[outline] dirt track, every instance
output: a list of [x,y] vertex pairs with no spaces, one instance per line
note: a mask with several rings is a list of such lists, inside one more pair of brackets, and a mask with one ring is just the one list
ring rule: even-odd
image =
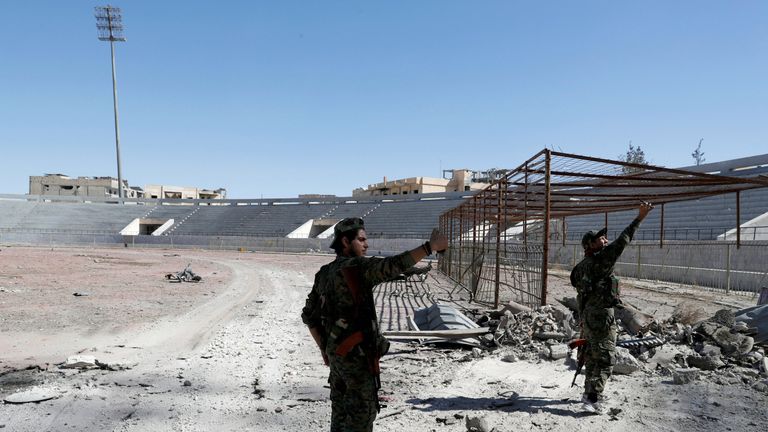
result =
[[[301,256],[199,251],[5,248],[0,253],[0,323],[1,371],[39,364],[44,370],[4,375],[21,377],[18,385],[0,384],[2,396],[23,387],[54,391],[58,398],[36,404],[0,405],[0,424],[10,431],[327,431],[330,412],[326,386],[327,370],[298,315],[315,272],[331,256]],[[395,342],[392,353],[384,358],[383,393],[389,399],[377,422],[377,431],[467,430],[459,416],[483,415],[500,431],[527,430],[684,430],[761,430],[768,421],[768,397],[742,384],[723,386],[704,380],[685,386],[671,385],[669,378],[643,373],[617,377],[608,385],[616,405],[623,410],[613,421],[607,416],[583,417],[578,411],[579,388],[569,386],[573,371],[565,363],[536,360],[502,363],[503,349],[466,362],[467,351],[420,348]],[[95,356],[101,361],[133,364],[132,369],[112,371],[98,369],[86,371],[63,370],[53,365],[78,352]],[[183,269],[188,262],[203,279],[201,284],[169,284],[162,275]],[[671,298],[656,303],[668,305],[678,300]],[[76,298],[74,291],[89,294]]]

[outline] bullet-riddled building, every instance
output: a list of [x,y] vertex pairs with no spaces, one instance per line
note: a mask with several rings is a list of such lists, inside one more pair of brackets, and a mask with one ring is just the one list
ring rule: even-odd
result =
[[220,188],[214,190],[192,187],[186,187],[163,185],[145,185],[144,192],[146,198],[159,199],[226,199],[226,189]]
[[[111,177],[81,177],[73,178],[63,174],[46,174],[42,176],[29,176],[29,195],[66,196],[74,196],[100,198],[119,198],[118,180]],[[123,190],[125,198],[176,199],[226,199],[226,189],[220,188],[215,190],[193,187],[185,187],[165,185],[146,185],[144,189],[137,187],[130,187],[127,180],[123,180]]]
[[385,176],[383,182],[369,185],[365,188],[358,188],[353,191],[353,196],[374,196],[420,194],[473,191],[483,189],[493,180],[504,174],[507,170],[474,171],[465,169],[443,170],[443,178],[425,177],[415,177],[393,180],[388,180]]
[[[36,195],[63,196],[77,196],[107,198],[115,198],[119,197],[119,185],[118,180],[112,177],[81,177],[73,178],[63,174],[46,174],[42,176],[29,176],[29,195]],[[143,191],[139,188],[130,188],[127,180],[123,180],[123,190],[125,198],[140,198],[144,197]]]

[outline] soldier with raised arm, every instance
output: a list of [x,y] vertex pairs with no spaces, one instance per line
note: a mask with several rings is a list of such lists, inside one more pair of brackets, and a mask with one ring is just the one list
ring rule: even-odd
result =
[[577,291],[577,300],[583,336],[586,340],[585,389],[582,399],[584,411],[600,414],[603,410],[603,394],[607,380],[610,378],[615,362],[617,331],[614,308],[622,307],[619,291],[619,281],[614,272],[615,263],[631,240],[641,222],[654,207],[649,203],[643,202],[640,206],[638,215],[613,242],[609,243],[606,237],[606,228],[601,229],[597,232],[589,231],[581,238],[585,256],[574,268],[570,275],[570,281]]
[[331,432],[372,431],[374,421],[379,409],[378,398],[379,382],[379,358],[388,351],[389,344],[379,331],[372,290],[375,285],[397,276],[433,252],[443,252],[448,246],[448,240],[435,229],[428,241],[415,249],[387,258],[365,257],[368,246],[364,223],[361,218],[345,218],[334,227],[334,240],[330,247],[336,251],[336,259],[319,270],[302,312],[302,319],[320,350],[324,363],[330,367],[329,379],[332,405]]

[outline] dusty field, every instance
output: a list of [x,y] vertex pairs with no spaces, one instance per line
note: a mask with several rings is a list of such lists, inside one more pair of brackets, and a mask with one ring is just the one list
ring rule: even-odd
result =
[[[317,269],[332,257],[176,250],[4,248],[0,252],[0,374],[0,398],[25,388],[46,392],[57,398],[38,403],[0,405],[0,431],[327,431],[330,413],[326,384],[327,370],[298,315]],[[580,388],[569,388],[573,372],[568,363],[534,359],[504,364],[505,348],[470,359],[467,351],[394,343],[392,353],[383,358],[383,393],[388,399],[375,428],[379,431],[466,431],[463,416],[483,416],[498,431],[537,430],[576,431],[618,430],[635,431],[765,430],[768,419],[768,396],[743,383],[717,384],[713,372],[693,384],[678,386],[653,371],[653,358],[647,372],[615,377],[608,386],[612,405],[623,410],[616,416],[583,416],[579,411]],[[683,300],[709,313],[728,305],[751,304],[750,298],[704,293],[676,295],[674,287],[653,286],[653,290],[633,289],[626,293],[632,304],[663,319]],[[92,355],[104,363],[122,364],[131,368],[117,371],[60,369],[56,364],[77,353]],[[169,284],[162,275],[182,270],[187,263],[204,278],[200,284]],[[563,278],[554,275],[551,290],[553,296],[572,295]]]

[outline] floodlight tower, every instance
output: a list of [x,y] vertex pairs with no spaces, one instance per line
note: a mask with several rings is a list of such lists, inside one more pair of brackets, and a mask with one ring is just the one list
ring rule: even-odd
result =
[[126,40],[123,35],[122,14],[120,8],[108,5],[95,7],[95,12],[96,24],[98,32],[98,39],[102,41],[109,41],[111,52],[112,78],[115,132],[119,199],[124,197],[121,170],[119,135],[118,106],[116,83],[114,42],[125,42]]

